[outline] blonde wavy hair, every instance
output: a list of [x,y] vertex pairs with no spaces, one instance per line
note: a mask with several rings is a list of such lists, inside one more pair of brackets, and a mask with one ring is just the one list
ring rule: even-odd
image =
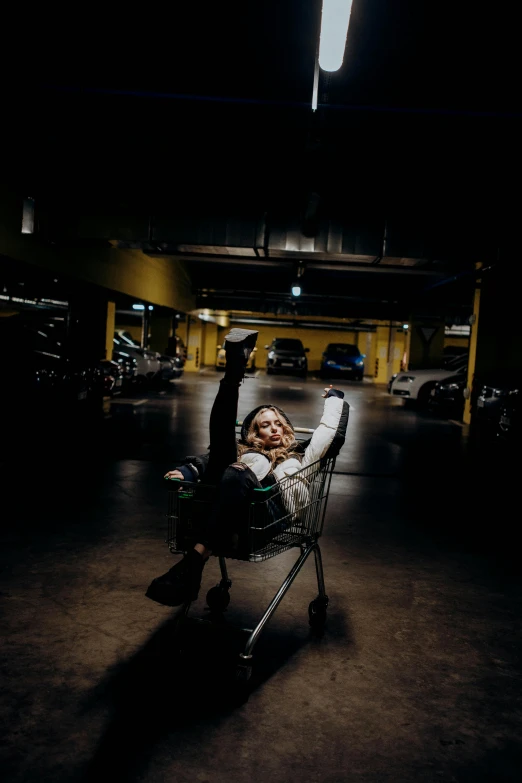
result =
[[[260,452],[268,458],[274,467],[292,456],[300,459],[302,455],[294,450],[297,444],[295,439],[295,435],[293,430],[286,420],[274,406],[265,406],[256,415],[250,425],[245,441],[238,444],[238,454],[239,458],[244,452],[254,450]],[[282,445],[274,448],[266,448],[262,440],[258,437],[259,433],[259,423],[266,411],[273,411],[281,421],[283,430],[282,439]]]

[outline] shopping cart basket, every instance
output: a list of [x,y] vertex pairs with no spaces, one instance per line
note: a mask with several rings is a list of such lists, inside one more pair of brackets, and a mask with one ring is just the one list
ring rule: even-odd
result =
[[[215,613],[223,612],[229,604],[231,586],[226,563],[227,558],[256,562],[264,561],[292,548],[300,548],[299,556],[254,629],[249,630],[249,635],[236,667],[236,678],[238,682],[248,683],[252,670],[253,650],[261,632],[274,613],[310,554],[314,553],[319,595],[309,603],[309,623],[315,634],[322,634],[326,620],[328,600],[325,589],[321,553],[318,540],[321,536],[335,458],[325,457],[305,467],[271,487],[253,490],[249,506],[249,514],[235,547],[227,551],[213,553],[219,560],[222,580],[205,595],[208,606]],[[168,529],[167,542],[171,553],[180,554],[189,551],[197,541],[197,532],[208,514],[215,496],[216,487],[174,479],[168,479]],[[182,607],[186,616],[190,606],[189,602]]]

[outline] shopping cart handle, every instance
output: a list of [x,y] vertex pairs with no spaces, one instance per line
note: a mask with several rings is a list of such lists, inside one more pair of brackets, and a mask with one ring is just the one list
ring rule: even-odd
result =
[[[293,430],[297,433],[313,434],[315,430],[311,428],[294,427]],[[236,426],[242,426],[243,422],[238,420],[237,422],[236,420]]]

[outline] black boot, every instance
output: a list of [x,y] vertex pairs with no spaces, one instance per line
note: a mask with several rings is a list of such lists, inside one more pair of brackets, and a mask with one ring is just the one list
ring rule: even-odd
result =
[[194,549],[186,553],[182,560],[161,576],[154,579],[149,586],[145,595],[158,603],[169,606],[178,606],[189,601],[197,600],[201,584],[202,572],[206,561],[200,553]]
[[243,379],[247,363],[251,353],[255,346],[257,339],[258,331],[239,328],[234,328],[224,337],[224,343],[226,358],[225,380],[232,383],[240,383]]

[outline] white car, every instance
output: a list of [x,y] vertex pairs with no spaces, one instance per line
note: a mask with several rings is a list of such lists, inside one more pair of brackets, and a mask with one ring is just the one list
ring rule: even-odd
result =
[[113,343],[116,350],[123,350],[135,358],[137,362],[137,370],[136,377],[139,382],[150,382],[160,377],[162,372],[162,364],[159,358],[160,354],[142,348],[134,341],[129,333],[125,331],[118,331],[114,333]]
[[392,396],[396,396],[422,404],[427,403],[431,392],[437,382],[450,377],[466,369],[468,361],[467,355],[462,355],[451,359],[444,363],[444,367],[431,369],[421,369],[401,372],[392,377],[388,385],[388,391]]

